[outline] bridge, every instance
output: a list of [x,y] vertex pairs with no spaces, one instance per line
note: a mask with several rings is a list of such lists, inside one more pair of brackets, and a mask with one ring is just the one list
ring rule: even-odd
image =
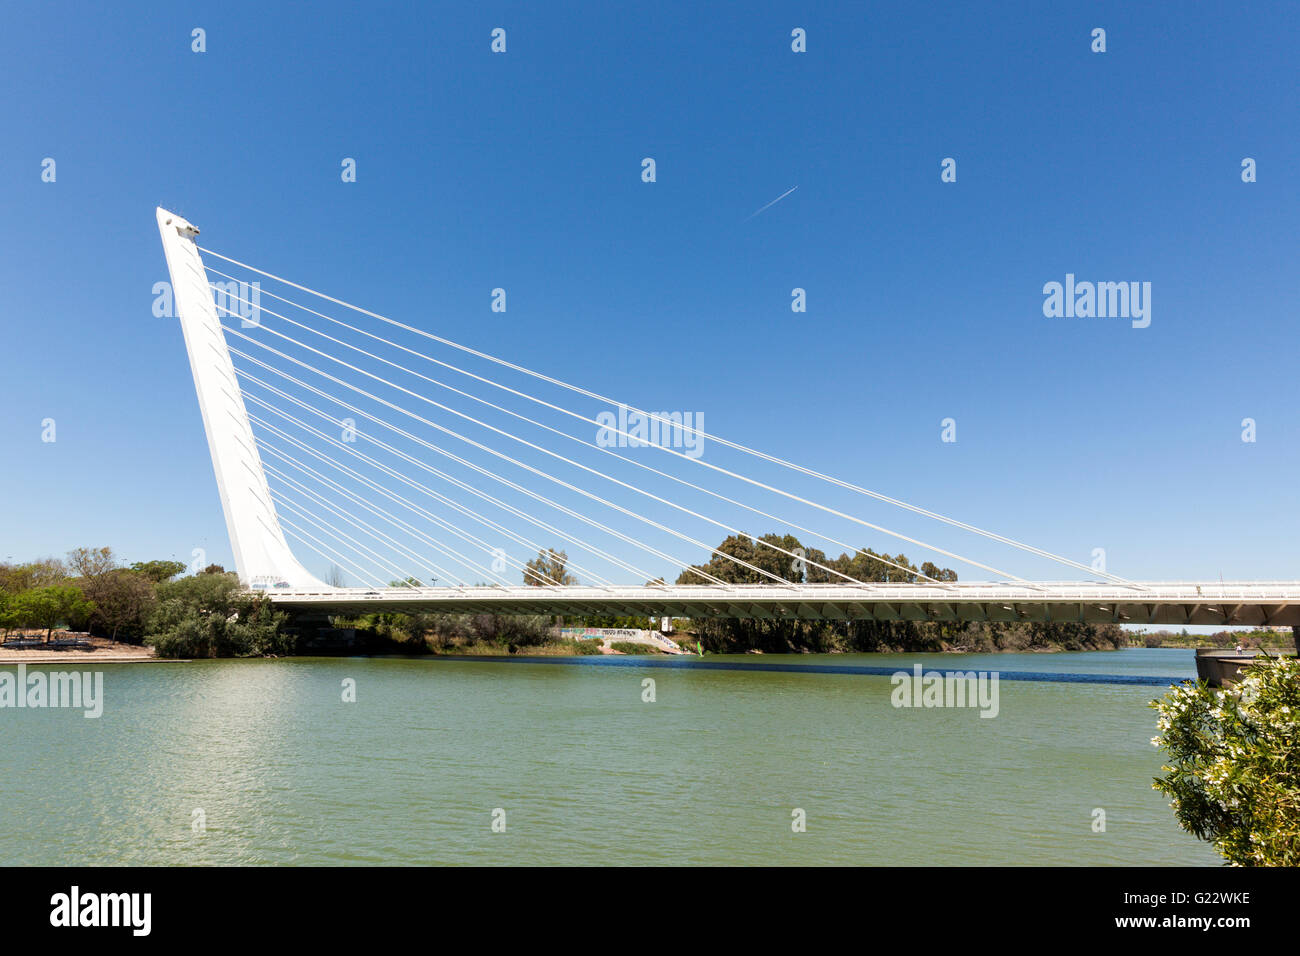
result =
[[1300,625],[1300,587],[1287,584],[1146,584],[1127,587],[1084,583],[1052,583],[1029,587],[963,583],[947,588],[901,583],[848,586],[823,584],[624,587],[545,586],[352,589],[329,588],[317,591],[271,591],[271,597],[279,604],[366,613],[381,605],[384,610],[582,615],[597,614],[648,616],[887,621],[1104,623],[1177,625]]
[[[646,411],[339,299],[197,244],[198,227],[159,207],[157,221],[240,581],[286,607],[347,612],[376,610],[874,621],[1080,622],[1183,626],[1267,625],[1300,627],[1300,582],[1136,582],[713,434],[679,415]],[[1032,581],[918,535],[896,531],[842,503],[846,497],[1086,575],[1083,581]],[[929,562],[919,568],[848,543],[862,529],[903,543],[931,557],[972,567],[995,579],[972,584]],[[287,538],[360,583],[326,582],[306,568]],[[789,546],[785,537],[748,535],[740,525],[758,518],[783,535],[798,532],[820,547]],[[560,568],[530,560],[558,543],[580,555]],[[833,491],[835,504],[815,499],[804,484]],[[664,568],[686,573],[687,584],[664,584]],[[738,545],[725,550],[704,541],[722,532]],[[839,559],[827,558],[820,545],[843,549]]]

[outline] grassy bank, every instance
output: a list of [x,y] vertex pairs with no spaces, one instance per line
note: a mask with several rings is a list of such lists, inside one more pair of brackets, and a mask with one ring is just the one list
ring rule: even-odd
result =
[[1295,654],[1295,638],[1290,628],[1278,629],[1260,629],[1248,631],[1224,631],[1211,634],[1191,634],[1184,630],[1179,632],[1165,631],[1145,632],[1135,636],[1141,642],[1135,645],[1151,648],[1175,648],[1188,649],[1199,648],[1232,649],[1240,646],[1248,650],[1264,649],[1273,652]]

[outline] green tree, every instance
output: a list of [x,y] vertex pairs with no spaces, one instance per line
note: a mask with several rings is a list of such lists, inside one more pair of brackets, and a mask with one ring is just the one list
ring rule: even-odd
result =
[[[118,568],[83,581],[82,587],[88,597],[95,602],[95,619],[100,622],[113,640],[117,640],[122,630],[138,639],[142,635],[149,613],[156,602],[155,583],[151,574]],[[155,569],[153,573],[160,573],[160,569]]]
[[143,575],[151,581],[156,584],[171,580],[185,571],[187,565],[176,561],[154,560],[146,562],[135,562],[130,566],[130,570]]
[[[705,564],[693,566],[685,570],[678,576],[677,585],[705,585],[714,583],[710,578],[733,584],[776,583],[770,578],[744,565],[759,567],[770,563],[772,573],[785,577],[790,574],[790,559],[786,556],[759,545],[747,534],[729,535],[717,546],[716,551]],[[757,551],[768,551],[775,559],[758,559]],[[797,548],[798,542],[792,536],[786,536]],[[767,539],[782,540],[773,535],[767,535]]]
[[818,548],[807,548],[805,558],[801,566],[797,562],[792,565],[792,570],[802,570],[804,582],[813,584],[830,583],[842,584],[849,583],[825,568],[837,569],[835,564],[829,560],[826,554]]
[[0,564],[0,591],[13,595],[27,590],[59,584],[68,578],[68,571],[62,562],[53,558],[46,558],[18,565]]
[[1169,763],[1161,768],[1168,776],[1154,779],[1154,788],[1168,796],[1180,827],[1211,844],[1232,865],[1300,866],[1300,660],[1293,658],[1260,658],[1235,685],[1218,691],[1202,682],[1182,684],[1151,705],[1158,711],[1158,735],[1151,742],[1166,751]]
[[947,568],[940,568],[931,562],[926,561],[922,564],[920,569],[922,574],[937,581],[946,582],[955,582],[959,579],[956,572]]
[[9,631],[17,625],[17,615],[14,608],[15,596],[0,589],[0,639],[7,638]]
[[284,631],[285,615],[277,611],[264,595],[242,591],[237,574],[201,574],[158,585],[158,603],[149,617],[145,642],[155,647],[159,655],[166,657],[244,657],[288,654],[293,651],[293,638]]
[[47,643],[54,627],[71,621],[84,620],[93,608],[93,604],[87,601],[79,588],[71,585],[54,585],[25,591],[11,599],[11,610],[14,626],[28,628],[40,628],[46,631]]

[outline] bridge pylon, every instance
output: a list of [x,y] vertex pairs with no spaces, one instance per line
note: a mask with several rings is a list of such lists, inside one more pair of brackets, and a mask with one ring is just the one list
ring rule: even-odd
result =
[[238,574],[245,587],[331,590],[300,563],[289,548],[277,516],[207,276],[195,239],[200,231],[181,216],[159,207],[156,213],[172,287],[175,310],[182,329]]

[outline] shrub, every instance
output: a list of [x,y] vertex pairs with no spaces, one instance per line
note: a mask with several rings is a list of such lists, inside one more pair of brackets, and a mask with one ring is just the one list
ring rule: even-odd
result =
[[285,614],[276,611],[266,597],[241,591],[237,575],[206,573],[159,585],[159,602],[150,615],[145,643],[153,645],[161,657],[241,657],[289,654],[293,651],[293,638],[284,632]]
[[1208,842],[1232,865],[1300,866],[1300,660],[1269,657],[1244,670],[1239,683],[1219,691],[1201,682],[1174,687],[1162,700],[1151,702],[1158,712],[1159,735],[1151,743],[1166,750],[1170,764],[1161,768],[1169,775],[1155,780],[1154,787],[1171,798],[1171,805],[1181,827]]

